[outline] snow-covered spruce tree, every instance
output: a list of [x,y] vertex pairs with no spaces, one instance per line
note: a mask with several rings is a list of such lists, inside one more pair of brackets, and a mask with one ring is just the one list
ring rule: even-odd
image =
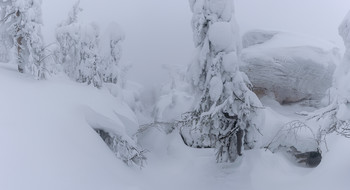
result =
[[334,132],[336,132],[346,137],[350,137],[350,87],[349,83],[350,79],[350,12],[349,12],[339,27],[339,34],[343,39],[346,50],[341,64],[337,68],[334,75],[334,94],[333,101],[328,107],[318,110],[310,115],[310,119],[316,120],[321,126],[320,133],[318,139],[325,135]]
[[99,41],[99,33],[98,26],[94,24],[89,24],[91,25],[86,25],[81,28],[80,39],[80,58],[79,63],[77,69],[78,74],[77,78],[76,78],[78,82],[90,84],[98,88],[102,86],[102,79],[101,74],[99,71],[102,64],[102,59],[99,53],[99,47],[98,49]]
[[65,72],[70,78],[75,78],[76,73],[75,73],[77,65],[80,59],[79,45],[80,43],[80,29],[81,25],[78,22],[78,14],[83,10],[79,6],[80,1],[78,1],[73,7],[69,14],[67,19],[60,24],[56,30],[56,39],[59,45],[59,49],[55,52],[59,63],[62,65]]
[[69,15],[68,19],[63,22],[58,27],[56,31],[56,38],[59,45],[58,58],[68,76],[78,82],[92,84],[96,87],[101,87],[103,82],[106,83],[112,83],[116,84],[120,76],[120,69],[118,66],[122,52],[121,44],[125,37],[120,27],[116,24],[111,24],[106,35],[103,36],[102,44],[99,30],[97,24],[82,24],[78,22],[78,13],[82,10],[79,6],[79,0],[73,7]]
[[69,14],[68,18],[57,27],[56,32],[56,39],[59,45],[58,60],[62,65],[66,74],[71,78],[77,81],[83,83],[91,84],[98,88],[102,86],[101,74],[99,71],[102,61],[102,59],[99,53],[99,30],[97,25],[93,24],[80,24],[78,21],[78,15],[82,10],[79,6],[80,1],[78,1],[73,7]]
[[262,105],[256,96],[248,87],[250,83],[245,74],[239,72],[239,59],[238,55],[240,47],[240,42],[237,24],[233,15],[234,11],[233,0],[189,0],[193,14],[192,25],[194,36],[194,42],[197,49],[197,56],[189,68],[188,75],[197,95],[197,102],[193,111],[184,114],[182,125],[181,134],[186,144],[193,147],[215,147],[217,150],[217,162],[234,162],[242,152],[241,148],[250,149],[254,148],[259,133],[257,120],[260,113],[259,109]]
[[122,42],[124,41],[125,37],[123,31],[118,24],[113,22],[109,26],[104,36],[103,35],[102,46],[102,50],[103,61],[103,65],[100,72],[102,73],[103,82],[117,84],[115,83],[120,82],[121,87],[123,82],[122,80],[122,75],[119,63],[121,59],[122,53]]
[[25,72],[33,74],[37,79],[41,79],[45,77],[45,65],[43,61],[45,57],[44,53],[43,40],[41,32],[42,19],[41,18],[41,0],[4,0],[1,2],[9,2],[6,8],[6,16],[4,17],[4,21],[8,27],[7,30],[11,35],[13,39],[16,49],[16,55],[18,66],[19,72],[23,73]]

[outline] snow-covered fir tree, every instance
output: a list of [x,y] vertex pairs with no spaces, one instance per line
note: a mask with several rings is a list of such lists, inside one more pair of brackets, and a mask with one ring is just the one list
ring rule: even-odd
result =
[[75,78],[75,73],[80,54],[79,51],[79,31],[81,26],[78,22],[78,13],[83,10],[79,7],[79,0],[73,7],[68,16],[67,20],[61,23],[56,30],[56,39],[59,45],[59,49],[56,53],[57,55],[58,61],[63,67],[66,74],[71,78]]
[[6,8],[6,12],[3,21],[8,27],[7,30],[11,35],[13,39],[14,44],[16,48],[16,56],[18,67],[19,72],[23,73],[25,72],[33,74],[36,78],[40,79],[45,77],[45,65],[43,61],[45,59],[43,43],[43,38],[41,32],[42,19],[41,16],[41,8],[42,0],[3,0],[2,2],[7,3]]
[[102,62],[102,58],[99,54],[99,30],[97,25],[93,24],[89,24],[85,25],[78,22],[78,13],[82,10],[79,6],[79,0],[73,7],[73,8],[69,14],[68,19],[61,24],[59,26],[56,31],[56,38],[58,42],[59,46],[58,60],[59,60],[68,76],[79,82],[83,83],[92,84],[96,87],[102,87],[102,81],[100,72],[98,71],[100,66]]
[[63,66],[64,70],[68,75],[70,77],[78,82],[92,84],[96,87],[101,87],[103,82],[106,83],[112,83],[116,84],[120,76],[121,69],[118,65],[122,54],[122,48],[121,44],[125,37],[120,27],[114,23],[110,25],[105,35],[101,38],[99,29],[96,24],[81,24],[78,20],[78,14],[82,10],[79,6],[79,0],[73,7],[67,19],[59,25],[56,31],[56,38],[59,44],[58,59]]
[[197,54],[194,61],[190,66],[188,72],[189,79],[196,93],[197,99],[194,110],[185,114],[184,113],[181,134],[186,144],[195,147],[215,147],[217,150],[217,162],[234,162],[238,156],[242,154],[242,146],[246,149],[252,149],[257,141],[260,125],[256,122],[260,115],[259,110],[262,106],[259,100],[253,92],[249,89],[250,83],[245,74],[239,71],[239,60],[240,42],[237,24],[233,15],[234,11],[233,0],[189,0],[193,14],[192,23],[192,27],[194,35],[194,42],[197,49]]
[[115,84],[120,81],[122,84],[122,75],[119,63],[121,59],[122,55],[122,42],[124,41],[125,37],[125,36],[122,29],[120,28],[118,24],[113,22],[109,26],[103,37],[102,44],[102,51],[103,61],[104,65],[101,67],[101,71],[100,71],[102,74],[103,82],[107,83],[111,83]]
[[99,70],[102,64],[102,59],[99,53],[99,31],[98,26],[94,24],[83,26],[80,35],[80,61],[78,67],[77,66],[78,76],[77,81],[83,83],[92,84],[96,87],[102,87],[102,79],[101,74]]

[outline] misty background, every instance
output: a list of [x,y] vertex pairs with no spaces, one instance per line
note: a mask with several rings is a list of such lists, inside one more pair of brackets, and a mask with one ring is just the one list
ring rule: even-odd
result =
[[[163,64],[177,64],[186,65],[190,63],[194,48],[190,23],[192,15],[189,6],[188,0],[81,0],[81,7],[84,9],[79,18],[81,22],[86,23],[94,22],[99,25],[102,35],[108,23],[113,21],[118,23],[122,28],[127,36],[123,46],[123,62],[134,65],[129,74],[129,79],[137,82],[143,85],[148,89],[157,88],[163,83],[168,80],[168,73],[162,67]],[[240,27],[241,34],[252,29],[258,29],[279,30],[308,35],[335,43],[339,48],[343,49],[343,43],[338,34],[338,27],[344,17],[350,9],[350,0],[243,0],[235,0],[236,18]],[[69,11],[75,2],[71,0],[43,0],[43,19],[44,23],[43,32],[45,40],[47,44],[54,41],[55,28],[62,20],[66,19]]]

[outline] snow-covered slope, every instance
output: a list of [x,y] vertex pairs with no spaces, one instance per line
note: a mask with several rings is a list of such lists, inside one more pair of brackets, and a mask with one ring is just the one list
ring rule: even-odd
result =
[[[282,155],[263,150],[247,151],[243,157],[234,164],[216,164],[215,159],[215,152],[211,149],[195,149],[186,147],[176,131],[168,136],[154,128],[145,135],[143,141],[151,152],[148,155],[148,165],[142,170],[135,170],[128,168],[119,160],[115,156],[92,128],[96,124],[108,127],[115,132],[133,133],[136,129],[123,125],[127,119],[129,123],[136,123],[134,116],[129,108],[119,100],[109,94],[108,90],[100,90],[81,84],[74,83],[64,77],[55,77],[46,81],[37,81],[28,76],[19,74],[14,65],[0,64],[0,148],[1,152],[0,161],[0,189],[7,190],[21,190],[25,189],[46,190],[94,190],[98,189],[105,190],[121,189],[126,190],[156,190],[161,189],[176,190],[180,189],[187,190],[199,189],[206,190],[220,189],[269,190],[274,189],[295,190],[326,189],[348,190],[347,178],[350,174],[350,154],[346,151],[350,144],[348,139],[332,136],[328,142],[330,153],[324,152],[321,164],[316,169],[301,168],[290,162]],[[269,108],[266,109],[265,129],[278,127],[289,121],[290,117],[286,112],[292,107],[283,107],[272,104],[265,104],[273,107],[276,112]]]
[[245,34],[243,38],[243,45],[245,48],[242,52],[241,57],[243,64],[241,68],[248,76],[255,88],[255,92],[259,95],[270,95],[275,96],[276,100],[282,103],[290,103],[302,101],[307,101],[308,104],[314,105],[318,105],[320,100],[327,94],[327,90],[331,87],[333,80],[332,76],[336,66],[339,62],[341,57],[338,48],[331,43],[305,36],[283,32],[256,30]]
[[[92,127],[96,126],[109,128],[108,130],[127,137],[136,131],[137,121],[133,113],[128,106],[115,98],[106,90],[99,90],[92,87],[72,82],[64,77],[56,77],[47,81],[36,81],[30,76],[19,74],[15,65],[0,63],[0,148],[1,152],[0,161],[0,189],[9,190],[31,189],[42,190],[49,189],[53,190],[72,189],[76,190],[81,189],[87,190],[106,189],[121,189],[132,184],[130,177],[131,172],[109,149]],[[124,126],[125,120],[135,125]]]

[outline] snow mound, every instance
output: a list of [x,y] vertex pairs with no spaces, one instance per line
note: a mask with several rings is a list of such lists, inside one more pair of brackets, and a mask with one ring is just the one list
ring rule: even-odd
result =
[[254,90],[259,96],[270,95],[274,96],[277,101],[283,104],[288,103],[303,102],[316,107],[327,94],[327,90],[332,86],[333,78],[333,74],[337,64],[340,62],[340,57],[339,49],[330,43],[304,36],[281,32],[275,32],[259,30],[255,30],[244,35],[243,41],[246,48],[242,50],[241,58],[242,62],[241,70],[246,73],[254,86]]

